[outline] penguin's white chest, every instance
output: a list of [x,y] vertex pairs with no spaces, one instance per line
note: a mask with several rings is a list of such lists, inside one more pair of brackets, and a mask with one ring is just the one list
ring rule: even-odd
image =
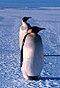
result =
[[41,37],[34,33],[30,33],[32,34],[29,34],[26,38],[23,49],[23,63],[22,68],[24,72],[25,70],[25,73],[29,76],[38,76],[40,73],[42,69],[43,65],[43,47]]
[[27,28],[27,26],[25,27],[22,26],[20,29],[19,36],[20,48],[21,51],[22,42],[24,37],[27,33],[28,26]]

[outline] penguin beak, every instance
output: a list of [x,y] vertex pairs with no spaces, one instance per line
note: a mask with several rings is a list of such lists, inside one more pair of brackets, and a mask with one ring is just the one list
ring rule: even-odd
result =
[[27,17],[29,19],[33,17]]
[[38,33],[38,32],[42,30],[47,30],[44,28],[38,28],[36,32]]
[[41,31],[42,30],[46,30],[46,28],[40,28],[37,30]]

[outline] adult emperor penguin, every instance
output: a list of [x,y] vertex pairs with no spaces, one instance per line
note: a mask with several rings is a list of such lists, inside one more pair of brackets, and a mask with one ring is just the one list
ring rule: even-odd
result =
[[28,32],[25,36],[23,40],[23,60],[21,69],[24,77],[26,80],[38,80],[43,67],[44,58],[43,47],[42,40],[40,36],[39,34],[38,36],[38,32],[45,29],[46,28],[41,28],[34,26],[35,27],[31,27],[28,31]]
[[20,49],[21,51],[22,41],[24,37],[27,33],[28,29],[31,27],[30,24],[26,23],[28,22],[26,21],[32,17],[23,17],[22,20],[22,26],[20,27],[19,38],[20,45]]

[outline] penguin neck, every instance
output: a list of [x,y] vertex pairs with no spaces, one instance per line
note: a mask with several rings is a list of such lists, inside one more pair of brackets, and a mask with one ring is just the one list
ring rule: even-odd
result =
[[22,22],[22,26],[26,26],[27,24],[27,22]]

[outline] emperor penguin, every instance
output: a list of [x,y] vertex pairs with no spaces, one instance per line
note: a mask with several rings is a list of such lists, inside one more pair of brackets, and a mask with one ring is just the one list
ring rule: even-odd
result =
[[43,67],[44,58],[44,54],[42,40],[41,36],[37,33],[40,32],[38,31],[45,30],[45,28],[41,28],[34,26],[32,27],[28,30],[28,32],[25,36],[23,42],[23,57],[21,70],[22,70],[23,77],[27,80],[39,80],[39,77]]
[[32,17],[23,17],[22,20],[22,24],[20,28],[19,37],[20,49],[21,51],[22,41],[24,37],[27,33],[28,29],[31,27],[30,24],[26,23],[28,22],[26,21]]

